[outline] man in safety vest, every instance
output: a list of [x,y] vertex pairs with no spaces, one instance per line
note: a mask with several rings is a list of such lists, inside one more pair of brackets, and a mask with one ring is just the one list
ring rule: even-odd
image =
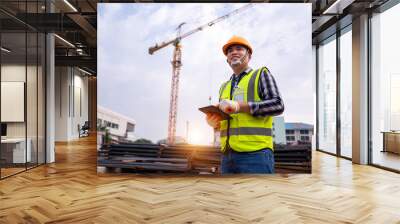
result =
[[230,114],[232,118],[228,120],[222,120],[217,114],[207,114],[206,120],[210,126],[220,131],[220,139],[222,152],[221,171],[223,174],[232,173],[274,173],[273,137],[272,135],[273,121],[272,117],[283,113],[284,109],[284,105],[275,81],[271,73],[265,66],[257,69],[252,69],[248,64],[252,56],[253,50],[249,42],[244,38],[237,36],[233,36],[223,47],[222,49],[227,58],[227,62],[233,70],[233,74],[229,80],[222,84],[219,93],[219,108],[226,113]]

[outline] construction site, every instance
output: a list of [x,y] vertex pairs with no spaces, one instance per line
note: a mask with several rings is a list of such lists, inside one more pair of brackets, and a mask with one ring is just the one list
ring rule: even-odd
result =
[[[155,144],[134,144],[134,141],[128,142],[121,140],[107,140],[106,132],[98,137],[104,140],[100,144],[98,160],[98,166],[108,168],[107,171],[113,170],[135,172],[162,172],[166,173],[170,172],[192,174],[220,174],[221,156],[219,133],[214,133],[212,145],[205,142],[199,145],[190,144],[187,138],[184,144],[175,141],[177,138],[176,129],[178,117],[179,82],[182,75],[181,67],[185,63],[182,56],[184,50],[182,45],[185,41],[185,39],[200,32],[206,32],[221,23],[247,10],[251,10],[254,4],[246,4],[203,24],[186,32],[182,32],[182,28],[187,22],[182,22],[175,28],[176,32],[176,36],[172,39],[158,43],[148,48],[148,54],[152,55],[165,48],[172,47],[173,51],[171,62],[171,84],[169,105],[168,128],[168,132],[166,142]],[[275,167],[278,173],[311,173],[311,142],[304,142],[298,145],[275,144],[274,150],[275,160]],[[189,56],[186,60],[193,60]],[[190,135],[186,132],[186,136]]]

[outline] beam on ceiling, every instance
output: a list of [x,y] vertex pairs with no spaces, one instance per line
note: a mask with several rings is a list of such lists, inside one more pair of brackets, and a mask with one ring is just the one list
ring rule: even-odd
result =
[[342,14],[344,9],[346,8],[354,2],[356,0],[336,0],[329,6],[324,10],[323,14]]
[[58,66],[76,66],[87,67],[94,71],[96,71],[97,65],[97,60],[95,57],[87,56],[55,56],[55,65]]
[[96,30],[87,20],[87,19],[80,14],[78,13],[71,13],[66,15],[78,25],[92,37],[96,37]]
[[335,17],[333,16],[321,16],[313,23],[312,24],[312,31],[313,33],[320,29],[320,28],[330,20]]

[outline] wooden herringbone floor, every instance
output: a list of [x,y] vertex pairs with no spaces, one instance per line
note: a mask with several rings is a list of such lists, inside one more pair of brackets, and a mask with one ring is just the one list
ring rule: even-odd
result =
[[80,141],[57,145],[57,163],[40,167],[4,180],[0,181],[0,223],[174,223],[327,223],[400,223],[400,175],[372,167],[355,165],[348,161],[318,152],[313,153],[313,174],[298,175],[226,176],[222,177],[200,176],[185,177],[173,176],[147,176],[131,174],[96,174],[96,149],[94,136]]

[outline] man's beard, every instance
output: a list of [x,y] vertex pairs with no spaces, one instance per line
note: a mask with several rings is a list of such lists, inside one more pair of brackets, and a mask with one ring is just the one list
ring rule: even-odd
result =
[[236,59],[238,60],[232,60],[230,64],[232,67],[236,67],[241,65],[242,63],[241,59]]

